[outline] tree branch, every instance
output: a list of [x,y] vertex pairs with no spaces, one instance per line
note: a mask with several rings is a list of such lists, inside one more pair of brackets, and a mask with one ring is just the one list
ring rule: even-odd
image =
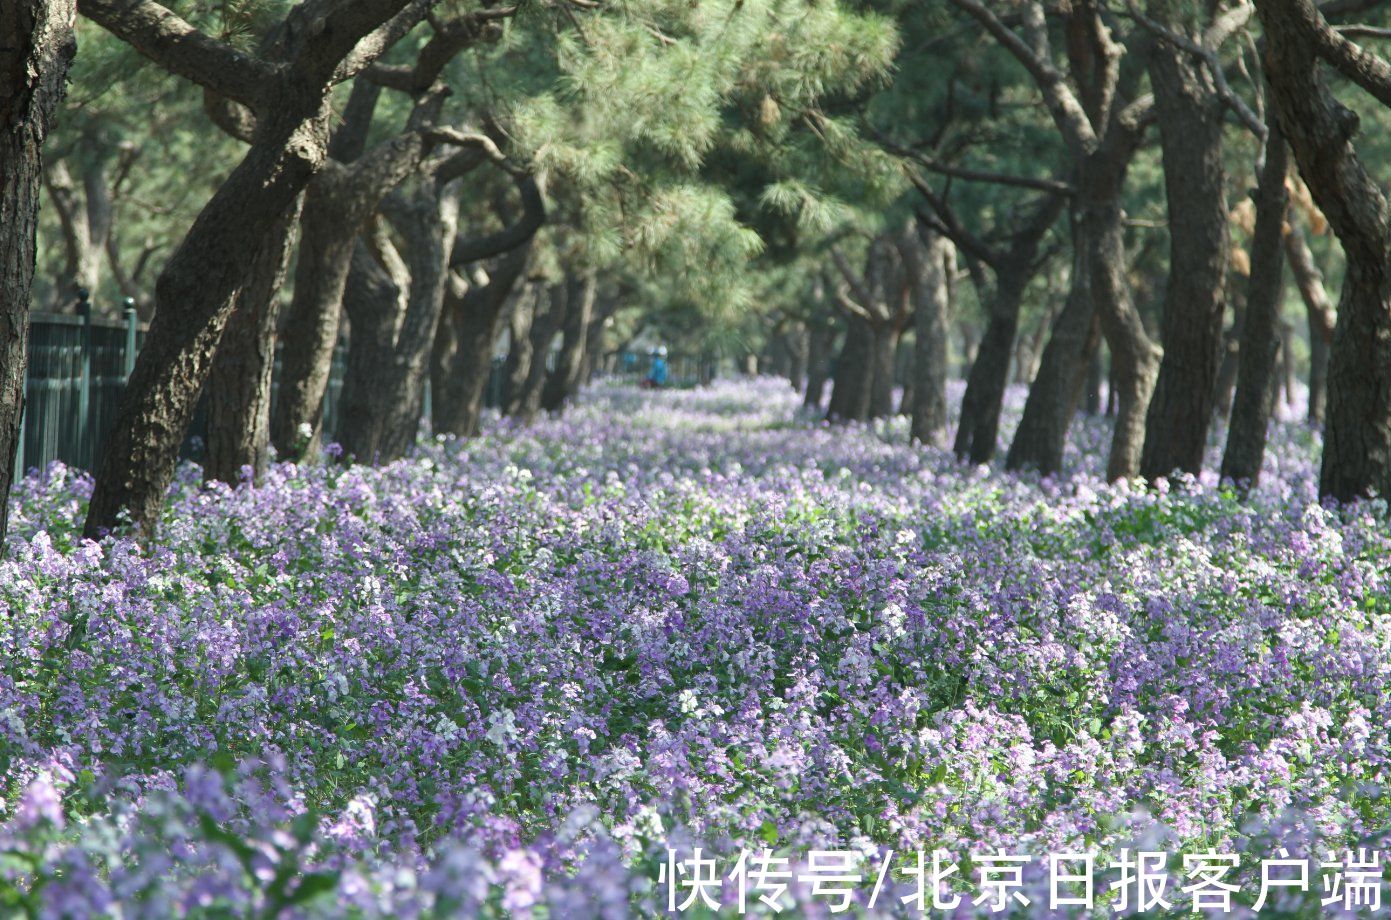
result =
[[279,72],[279,68],[240,51],[203,33],[171,11],[153,0],[79,0],[79,9],[82,14],[130,45],[139,53],[170,72],[254,109],[260,104],[262,91]]
[[[1090,153],[1098,143],[1097,133],[1080,101],[1069,87],[1065,76],[1047,57],[1046,30],[1031,28],[1034,43],[1032,46],[1006,25],[980,0],[951,0],[954,5],[974,18],[1008,51],[1023,65],[1039,88],[1054,120],[1070,146],[1079,154]],[[1031,1],[1025,11],[1026,19],[1037,23],[1043,15],[1041,4]]]

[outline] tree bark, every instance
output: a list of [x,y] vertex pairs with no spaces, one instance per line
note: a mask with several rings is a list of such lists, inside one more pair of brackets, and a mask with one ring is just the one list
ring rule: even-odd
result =
[[1074,218],[1074,256],[1070,290],[1065,306],[1055,319],[1027,397],[1023,413],[1006,458],[1006,469],[1035,469],[1047,476],[1061,470],[1066,435],[1082,392],[1091,358],[1099,344],[1100,329],[1091,288],[1091,266],[1082,242],[1077,239],[1079,232],[1078,221]]
[[1152,481],[1178,470],[1195,475],[1201,472],[1213,407],[1220,358],[1229,239],[1223,156],[1224,105],[1202,61],[1167,42],[1159,42],[1151,53],[1149,68],[1159,124],[1170,232],[1170,258],[1161,329],[1163,356],[1147,414],[1139,474]]
[[948,338],[950,331],[949,273],[951,266],[950,242],[932,230],[919,231],[911,226],[897,240],[912,296],[915,319],[915,345],[912,370],[914,394],[909,437],[920,443],[940,447],[945,445],[947,420],[946,388],[948,372]]
[[807,381],[803,401],[804,408],[820,411],[825,395],[825,387],[831,376],[831,364],[834,346],[835,334],[834,327],[825,319],[813,324],[809,332]]
[[[1222,359],[1219,368],[1214,407],[1214,416],[1224,422],[1229,420],[1232,409],[1240,361],[1240,342],[1242,335],[1246,307],[1244,295],[1238,296],[1233,292],[1232,323],[1224,335]],[[1250,281],[1249,276],[1245,281],[1249,285]]]
[[259,483],[268,465],[270,453],[270,413],[277,323],[280,303],[279,293],[288,267],[298,206],[273,227],[252,255],[247,284],[236,294],[236,302],[213,362],[208,381],[208,434],[204,473],[205,480],[215,480],[234,485],[241,481],[243,468],[250,468],[253,482]]
[[958,458],[977,464],[990,463],[996,454],[1000,418],[1018,333],[1019,319],[1025,291],[1035,272],[1039,245],[1055,222],[1065,202],[1064,196],[1052,195],[1041,202],[1018,234],[1012,237],[1009,248],[992,261],[996,281],[990,297],[990,316],[970,366],[953,449]]
[[872,349],[872,376],[870,384],[870,404],[866,418],[871,419],[888,418],[894,414],[893,390],[895,382],[895,362],[900,331],[893,325],[885,323],[876,325],[873,330]]
[[1273,110],[1267,113],[1267,136],[1260,180],[1255,192],[1256,220],[1251,246],[1249,286],[1241,327],[1240,356],[1236,387],[1221,470],[1222,478],[1247,488],[1256,484],[1260,477],[1274,397],[1275,364],[1279,341],[1277,327],[1283,291],[1284,260],[1281,239],[1288,206],[1286,180],[1289,169],[1288,149]]
[[1332,31],[1310,0],[1263,0],[1256,8],[1266,34],[1267,78],[1280,123],[1307,186],[1341,242],[1348,263],[1330,358],[1324,452],[1320,479],[1320,494],[1343,502],[1373,493],[1391,497],[1391,209],[1379,185],[1366,172],[1351,142],[1358,126],[1357,116],[1336,100],[1321,74],[1320,54],[1352,80],[1370,87],[1366,70],[1375,61],[1384,71],[1386,64],[1363,51],[1351,61],[1332,53],[1351,44]]
[[540,401],[541,409],[549,413],[559,413],[573,395],[580,381],[580,374],[588,331],[595,305],[597,285],[594,273],[590,270],[581,278],[568,279],[564,313],[560,323],[562,341],[555,368],[548,374],[542,390]]
[[1292,217],[1284,240],[1286,256],[1306,309],[1309,329],[1310,351],[1310,366],[1307,421],[1311,426],[1320,427],[1324,424],[1328,366],[1332,339],[1337,320],[1335,308],[1327,293],[1322,272],[1318,267],[1303,232]]
[[502,413],[510,418],[518,413],[523,392],[530,373],[533,357],[531,331],[539,313],[542,309],[541,300],[545,295],[538,287],[522,294],[509,317],[509,348],[503,367],[504,387]]
[[834,421],[849,422],[865,421],[869,416],[875,369],[876,334],[868,319],[853,315],[846,315],[847,329],[845,339],[837,362],[828,411],[828,418]]
[[515,295],[530,255],[530,246],[523,246],[502,257],[489,275],[487,284],[472,287],[461,297],[448,294],[432,360],[433,426],[436,433],[471,438],[477,433],[481,419],[487,387],[491,375],[493,347],[499,333],[507,304]]
[[523,424],[530,424],[541,409],[542,392],[548,371],[547,366],[552,345],[558,328],[567,306],[567,286],[562,282],[550,286],[545,295],[545,303],[538,302],[529,333],[529,361],[526,374],[522,377],[509,414]]
[[66,75],[75,50],[73,35],[74,5],[72,0],[8,0],[0,12],[0,549],[8,526],[8,499],[14,475],[24,405],[31,290],[35,266],[39,197],[43,174],[42,150],[64,92]]
[[[432,174],[419,178],[409,193],[397,192],[386,201],[385,213],[404,243],[408,291],[403,312],[386,323],[394,334],[359,336],[358,314],[351,312],[350,365],[354,351],[364,355],[359,365],[370,366],[370,372],[351,372],[344,381],[344,416],[340,442],[346,455],[367,463],[389,463],[404,456],[416,440],[423,407],[424,389],[441,312],[458,219],[458,201],[450,183],[442,183]],[[368,322],[379,329],[384,322],[374,314]],[[373,303],[387,303],[385,297]]]
[[1111,357],[1110,367],[1117,400],[1117,410],[1106,476],[1110,480],[1130,478],[1139,473],[1147,410],[1155,386],[1160,360],[1159,350],[1150,339],[1131,298],[1128,277],[1120,192],[1134,147],[1129,139],[1121,142],[1122,150],[1099,152],[1085,172],[1088,176],[1080,184],[1082,236],[1085,256],[1090,261],[1091,287],[1097,317]]

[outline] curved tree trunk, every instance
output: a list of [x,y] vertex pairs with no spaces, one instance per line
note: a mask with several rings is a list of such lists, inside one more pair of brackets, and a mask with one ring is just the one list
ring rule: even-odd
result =
[[208,386],[208,435],[204,474],[205,480],[216,480],[235,485],[241,480],[243,468],[250,468],[253,482],[259,482],[269,463],[271,395],[280,289],[289,263],[294,228],[299,209],[295,206],[267,235],[251,258],[250,275],[245,286],[239,291],[210,372]]
[[1106,475],[1110,481],[1138,475],[1148,406],[1155,386],[1160,360],[1160,351],[1150,339],[1131,298],[1127,271],[1120,189],[1130,156],[1124,153],[1119,161],[1102,154],[1105,159],[1095,170],[1100,176],[1083,183],[1082,223],[1087,227],[1083,233],[1097,318],[1108,346],[1113,386],[1118,403]]
[[73,27],[75,12],[73,0],[7,0],[0,12],[0,46],[9,64],[0,66],[0,546],[8,526],[8,497],[14,476],[24,403],[31,288],[35,266],[38,205],[43,172],[42,149],[64,90],[66,74],[74,52]]
[[542,390],[540,401],[541,409],[549,413],[559,412],[573,395],[579,381],[585,346],[596,298],[596,278],[591,270],[580,279],[572,278],[568,280],[564,314],[559,324],[562,340],[555,368],[548,374]]
[[1221,347],[1225,281],[1229,242],[1223,151],[1224,105],[1204,65],[1187,51],[1161,41],[1152,51],[1149,67],[1159,123],[1170,231],[1170,259],[1161,330],[1163,355],[1146,419],[1139,474],[1152,481],[1178,470],[1195,475],[1201,471],[1213,409]]
[[1009,264],[998,271],[992,299],[990,316],[971,365],[961,406],[959,423],[953,448],[958,458],[977,464],[988,463],[993,459],[997,448],[999,423],[1018,331],[1019,317],[1028,270]]
[[[1318,55],[1339,42],[1310,0],[1264,0],[1256,8],[1266,33],[1267,79],[1283,131],[1311,193],[1343,245],[1347,266],[1330,359],[1324,451],[1320,481],[1321,495],[1347,501],[1373,493],[1391,497],[1391,210],[1379,184],[1368,175],[1350,141],[1358,126],[1357,116],[1338,102],[1323,80]],[[1366,79],[1358,65],[1368,63],[1366,52],[1354,62],[1332,57],[1329,61],[1353,79]]]
[[1221,475],[1245,488],[1259,481],[1275,394],[1275,364],[1279,341],[1277,327],[1283,291],[1284,260],[1281,241],[1288,205],[1286,183],[1289,167],[1288,151],[1273,111],[1267,117],[1268,133],[1259,185],[1255,193],[1256,222],[1251,245],[1250,276],[1245,314],[1241,321],[1240,360]]

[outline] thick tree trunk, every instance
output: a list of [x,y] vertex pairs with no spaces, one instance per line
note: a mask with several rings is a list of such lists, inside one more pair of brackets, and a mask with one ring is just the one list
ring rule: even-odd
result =
[[1240,362],[1221,475],[1245,488],[1256,484],[1260,477],[1274,397],[1276,355],[1279,343],[1277,327],[1283,291],[1284,260],[1281,241],[1288,203],[1286,182],[1289,166],[1288,151],[1273,111],[1267,117],[1268,134],[1259,184],[1255,194],[1256,222],[1251,245],[1250,276],[1245,312],[1241,321]]
[[891,323],[876,324],[873,330],[872,375],[870,386],[871,395],[867,418],[874,419],[891,417],[894,413],[893,390],[895,382],[895,369],[899,332]]
[[589,326],[594,310],[597,286],[595,275],[591,270],[582,277],[568,279],[564,314],[559,323],[562,340],[555,368],[548,374],[541,393],[540,406],[546,413],[558,413],[573,395],[580,381],[580,373]]
[[1323,496],[1346,501],[1372,493],[1391,497],[1391,209],[1378,183],[1367,174],[1350,141],[1358,126],[1357,116],[1338,102],[1325,83],[1317,55],[1320,41],[1326,46],[1331,32],[1311,0],[1264,0],[1256,8],[1266,33],[1267,79],[1283,131],[1311,193],[1341,242],[1348,263],[1330,358],[1326,422],[1320,491]]
[[831,376],[831,367],[835,338],[835,329],[828,321],[822,321],[814,324],[809,331],[807,381],[803,401],[804,408],[820,411],[825,395],[825,387]]
[[530,247],[525,245],[504,256],[489,275],[488,284],[471,287],[462,297],[447,296],[432,360],[433,426],[436,433],[470,438],[477,433],[483,410],[487,386],[491,375],[493,350],[509,300],[514,296],[530,255]]
[[357,313],[350,312],[353,332],[349,350],[371,351],[370,373],[350,373],[344,383],[344,421],[340,441],[346,454],[363,462],[388,463],[404,456],[416,440],[423,407],[424,389],[444,298],[458,218],[457,199],[448,186],[442,187],[432,176],[423,178],[409,194],[396,193],[388,200],[386,214],[404,242],[409,291],[402,316],[390,322],[395,334],[384,339],[375,337],[359,341]]
[[204,478],[235,485],[242,479],[242,468],[250,468],[254,482],[259,482],[269,464],[271,393],[280,292],[289,262],[293,232],[298,212],[297,206],[271,229],[253,254],[247,282],[238,295],[208,378],[208,435]]
[[852,315],[846,315],[846,336],[837,362],[828,411],[828,418],[834,421],[851,422],[867,420],[869,415],[875,372],[875,354],[876,338],[875,331],[867,319]]
[[388,397],[378,392],[377,379],[399,379],[388,366],[394,358],[393,344],[398,331],[410,282],[408,267],[387,239],[384,228],[375,226],[355,243],[342,306],[349,317],[350,329],[342,394],[339,431],[334,434],[350,456],[355,455],[349,444],[369,444],[381,440],[379,401]]
[[1146,419],[1139,473],[1150,481],[1178,471],[1194,474],[1201,472],[1213,406],[1221,348],[1225,281],[1229,242],[1223,154],[1224,106],[1205,65],[1189,53],[1166,42],[1157,43],[1151,54],[1149,67],[1159,123],[1170,231],[1170,259],[1161,330],[1163,355]]
[[538,300],[529,331],[529,347],[530,359],[525,376],[521,378],[519,387],[514,396],[513,409],[509,414],[523,424],[530,424],[540,410],[542,391],[547,374],[551,348],[566,307],[568,289],[564,283],[552,284]]
[[1055,319],[1027,397],[1023,414],[1006,457],[1006,469],[1036,469],[1047,476],[1061,470],[1066,435],[1080,398],[1092,356],[1099,343],[1100,332],[1091,285],[1091,266],[1081,239],[1079,223],[1074,219],[1074,261],[1067,303]]
[[509,348],[503,370],[504,385],[502,413],[507,416],[515,416],[519,410],[521,397],[530,373],[533,358],[531,332],[538,313],[544,310],[542,300],[545,296],[543,289],[537,288],[522,294],[509,317]]
[[66,74],[74,53],[73,30],[75,7],[72,0],[7,0],[0,12],[0,546],[8,526],[8,498],[13,478],[24,405],[31,289],[35,265],[38,206],[43,174],[42,149],[64,90]]
[[945,445],[947,420],[946,387],[948,372],[948,337],[950,333],[950,243],[938,233],[928,230],[921,233],[910,227],[898,241],[912,296],[915,319],[915,346],[912,365],[913,393],[910,437],[919,443],[940,447]]

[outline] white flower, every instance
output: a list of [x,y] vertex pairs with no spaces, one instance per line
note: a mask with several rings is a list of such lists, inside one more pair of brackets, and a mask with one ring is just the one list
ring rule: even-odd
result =
[[683,713],[691,713],[699,710],[699,702],[696,692],[692,689],[687,688],[681,691],[678,698],[680,709]]
[[486,738],[496,744],[501,745],[508,739],[516,737],[515,717],[512,711],[504,709],[493,712],[488,716],[489,728],[486,734]]

